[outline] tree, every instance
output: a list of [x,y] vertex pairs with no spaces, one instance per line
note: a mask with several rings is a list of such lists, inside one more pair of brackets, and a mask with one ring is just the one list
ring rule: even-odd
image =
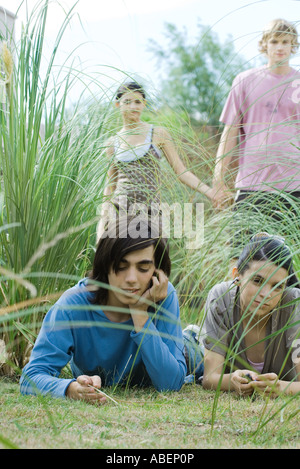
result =
[[175,25],[169,23],[165,24],[168,44],[165,49],[154,40],[150,40],[149,50],[153,53],[157,60],[161,70],[165,71],[167,78],[162,78],[162,93],[172,107],[183,107],[192,120],[214,126],[218,125],[221,111],[234,77],[237,73],[245,69],[244,59],[234,51],[232,40],[229,36],[222,45],[216,34],[208,27],[202,25],[198,22],[198,34],[194,45],[188,43],[188,37],[186,27],[180,32]]

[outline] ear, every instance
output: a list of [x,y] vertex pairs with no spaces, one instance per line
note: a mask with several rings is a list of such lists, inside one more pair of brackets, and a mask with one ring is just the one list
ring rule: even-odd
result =
[[239,279],[238,276],[239,275],[237,267],[233,267],[232,272],[232,278],[237,280]]

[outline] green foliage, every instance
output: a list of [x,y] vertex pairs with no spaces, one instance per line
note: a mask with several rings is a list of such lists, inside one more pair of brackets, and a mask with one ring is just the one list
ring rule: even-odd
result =
[[215,33],[208,27],[202,25],[198,22],[198,34],[193,45],[188,42],[188,33],[186,29],[179,31],[174,24],[167,23],[165,27],[165,33],[168,43],[165,49],[155,41],[150,41],[150,49],[156,58],[160,67],[165,71],[165,77],[162,82],[162,93],[166,102],[172,107],[182,107],[190,116],[193,120],[211,125],[218,125],[220,114],[234,76],[245,68],[244,59],[234,51],[232,40],[230,37],[222,44]]

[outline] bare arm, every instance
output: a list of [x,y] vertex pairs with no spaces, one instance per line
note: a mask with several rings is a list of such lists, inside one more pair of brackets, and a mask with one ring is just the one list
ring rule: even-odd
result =
[[116,188],[117,168],[112,164],[109,169],[107,173],[107,182],[103,193],[105,197],[108,197],[113,194]]
[[256,374],[249,370],[237,370],[232,373],[224,373],[222,376],[224,364],[224,357],[218,353],[205,349],[204,364],[204,368],[203,387],[206,389],[211,389],[215,390],[219,388],[222,391],[234,391],[241,395],[251,395],[254,391],[252,384],[246,376],[248,373],[254,379],[256,379]]
[[[237,147],[238,141],[239,126],[225,125],[224,129],[221,136],[216,158],[216,163],[213,181],[213,186],[215,190],[219,190],[226,195],[227,190],[225,182],[225,176],[228,169],[233,158],[233,150]],[[221,199],[221,205],[225,201]],[[217,204],[218,208],[221,208],[221,206]]]
[[154,143],[162,150],[167,160],[181,182],[191,188],[207,196],[208,198],[213,199],[215,195],[215,190],[199,180],[199,178],[186,168],[179,156],[176,148],[174,144],[171,136],[166,129],[160,127],[155,129]]
[[[117,169],[113,163],[112,162],[107,173],[107,179],[104,191],[104,196],[108,197],[109,196],[113,194],[116,188],[117,173]],[[114,153],[113,139],[109,139],[106,144],[106,154],[110,162],[111,161],[112,161]]]
[[[99,240],[104,231],[105,224],[109,217],[109,201],[106,200],[114,193],[116,187],[117,177],[118,171],[114,164],[112,163],[109,168],[107,174],[107,179],[105,187],[103,192],[104,200],[102,204],[101,211],[100,220],[97,227],[97,241]],[[113,155],[113,148],[112,144],[108,141],[106,153],[111,162]]]
[[300,392],[300,364],[297,364],[295,368],[296,368],[297,379],[294,381],[289,381],[278,379],[278,376],[274,373],[269,373],[258,375],[256,380],[253,384],[253,387],[259,391],[270,394],[271,397],[276,397],[281,394],[290,395],[294,395]]
[[[247,369],[241,370],[237,370],[231,373],[225,373],[222,375],[224,364],[224,357],[217,353],[205,349],[203,387],[206,389],[215,389],[220,388],[221,391],[234,391],[240,395],[251,395],[254,390],[268,394],[272,397],[276,397],[281,394],[294,395],[300,392],[300,363],[296,367],[296,371],[298,379],[299,380],[291,382],[278,379],[278,376],[274,373],[259,374]],[[247,379],[247,375],[250,375],[252,380]]]

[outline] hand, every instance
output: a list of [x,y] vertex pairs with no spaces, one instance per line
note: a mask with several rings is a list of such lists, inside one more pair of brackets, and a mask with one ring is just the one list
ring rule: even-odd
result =
[[[254,390],[253,383],[255,383],[257,379],[258,375],[255,373],[251,371],[247,370],[236,370],[235,372],[231,374],[231,385],[232,383],[234,389],[239,395],[243,395],[245,396],[250,395],[252,394]],[[248,374],[251,378],[247,377]]]
[[149,302],[156,303],[166,298],[167,294],[168,286],[168,278],[164,272],[160,269],[156,269],[153,276],[152,275],[151,284],[149,287],[134,305],[130,305],[131,312],[133,312],[132,317],[134,324],[135,328],[137,332],[141,330],[147,321],[149,317],[147,311],[149,306]]
[[68,398],[76,400],[83,400],[88,402],[97,403],[103,403],[106,401],[106,397],[100,394],[90,386],[100,389],[101,387],[101,378],[96,375],[92,376],[82,375],[77,378],[76,381],[71,382],[67,390],[66,394]]
[[166,298],[168,289],[168,278],[164,272],[160,269],[156,269],[151,279],[151,282],[148,289],[143,293],[138,300],[134,305],[130,306],[130,309],[136,309],[147,310],[149,306],[149,302],[153,302],[156,303]]
[[277,374],[273,373],[267,373],[265,374],[257,375],[256,381],[253,384],[253,388],[259,391],[267,394],[271,397],[277,397],[279,394],[281,390],[281,383],[279,379],[278,378]]
[[168,278],[166,274],[160,269],[156,269],[154,274],[152,277],[152,286],[140,297],[156,303],[166,298],[168,289]]
[[211,197],[212,203],[215,209],[221,210],[227,207],[232,202],[233,196],[232,192],[224,185],[214,185],[212,189],[212,195]]

